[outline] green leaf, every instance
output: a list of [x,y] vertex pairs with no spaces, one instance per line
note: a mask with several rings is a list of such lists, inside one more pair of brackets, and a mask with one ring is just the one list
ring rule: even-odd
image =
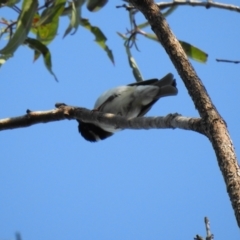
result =
[[13,6],[21,1],[19,0],[0,0],[0,8],[2,5],[5,6],[3,5],[8,6],[10,7]]
[[100,29],[98,27],[94,26],[91,25],[88,19],[85,19],[81,18],[80,23],[80,25],[89,30],[95,37],[95,41],[107,54],[107,55],[112,62],[113,64],[114,62],[114,58],[112,52],[106,44],[107,39]]
[[87,7],[89,11],[94,12],[95,12],[99,10],[104,6],[107,4],[108,0],[88,0]]
[[[169,8],[168,7],[168,11],[167,9],[164,13],[162,13],[164,16],[165,17],[169,16],[172,12],[176,10],[177,6],[173,6]],[[146,22],[145,22],[141,24],[140,23],[137,27],[141,29],[146,27],[150,25],[148,21]]]
[[173,6],[169,7],[164,13],[161,14],[163,14],[165,18],[175,11],[177,8],[177,6]]
[[117,32],[118,35],[124,40],[128,40],[128,37],[125,35],[121,33]]
[[160,43],[156,35],[155,34],[151,34],[148,33],[144,34],[144,36],[150,39],[158,42],[159,43]]
[[[71,14],[72,10],[72,6],[71,4],[67,7],[65,7],[61,15],[62,16],[72,15]],[[87,1],[85,0],[73,0],[75,3],[76,8],[82,7],[82,5]]]
[[147,20],[147,22],[137,25],[137,27],[141,29],[146,27],[149,26],[149,22]]
[[57,34],[57,32],[59,24],[59,18],[57,17],[53,19],[51,23],[39,26],[37,29],[37,39],[43,43],[43,44],[48,45],[54,39]]
[[26,39],[31,27],[34,15],[37,10],[38,5],[38,1],[34,0],[24,0],[22,5],[22,9],[21,13],[18,18],[16,30],[12,37],[4,48],[0,50],[0,54],[8,55],[14,53],[20,45],[24,43],[25,39]]
[[27,38],[25,41],[25,45],[26,43],[30,48],[35,50],[35,52],[39,52],[38,53],[43,55],[44,62],[46,67],[50,73],[54,76],[55,80],[58,81],[56,76],[52,70],[51,54],[50,53],[49,49],[42,43],[39,40],[31,38]]
[[39,27],[37,26],[48,24],[52,22],[54,18],[58,18],[62,13],[63,12],[66,1],[67,0],[57,0],[59,1],[55,1],[54,5],[48,8],[47,8],[43,11],[39,20],[35,25],[35,27]]
[[74,28],[74,33],[73,31],[72,35],[75,34],[78,28],[80,19],[81,17],[81,9],[82,5],[85,3],[85,0],[77,0],[73,1],[71,5],[72,7],[71,16],[71,20],[69,25],[64,34],[63,38],[68,34],[70,33],[73,28]]
[[39,51],[35,50],[34,51],[34,63],[41,55],[41,53]]
[[128,45],[128,40],[129,40],[125,35],[118,32],[117,33],[121,38],[125,40],[125,43],[124,44],[128,58],[129,64],[132,69],[133,74],[135,79],[136,79],[137,82],[143,81],[143,78],[139,69],[135,60],[132,56],[130,49]]
[[143,81],[143,78],[140,71],[134,58],[132,57],[131,52],[129,48],[126,43],[126,41],[124,45],[125,45],[125,46],[128,58],[129,64],[132,69],[133,74],[137,82],[139,82]]
[[206,63],[207,62],[208,54],[203,51],[200,49],[186,42],[182,41],[179,40],[179,41],[188,57],[192,58],[194,60],[202,63]]
[[8,0],[0,0],[0,7],[1,7],[6,4],[7,4]]
[[59,24],[59,18],[63,11],[65,6],[66,0],[56,0],[52,6],[48,8],[43,11],[40,18],[39,19],[39,15],[35,14],[34,19],[34,26],[31,31],[37,34],[37,39],[44,44],[47,45],[54,39],[57,34],[57,32]]
[[0,67],[11,57],[12,57],[11,53],[10,55],[1,55],[0,58]]
[[33,18],[33,24],[32,22],[31,32],[36,35],[38,31],[38,27],[35,27],[39,21],[40,19],[40,15],[36,12]]
[[[200,49],[186,42],[178,40],[180,41],[178,42],[182,45],[184,52],[185,50],[186,55],[194,60],[202,63],[206,63],[207,62],[208,54],[203,51]],[[156,41],[160,43],[158,40],[157,36],[154,34],[144,34],[144,36],[152,40]]]

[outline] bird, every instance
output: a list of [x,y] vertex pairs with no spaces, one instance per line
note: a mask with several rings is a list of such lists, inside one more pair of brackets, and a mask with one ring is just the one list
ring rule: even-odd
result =
[[[144,116],[159,99],[163,97],[169,96],[173,96],[178,94],[177,84],[172,73],[169,73],[161,79],[151,79],[139,82],[132,83],[124,86],[119,86],[108,90],[99,96],[95,103],[93,111],[99,111],[105,113],[110,113],[130,119]],[[110,126],[105,124],[99,123],[90,123],[77,120],[79,123],[78,128],[79,132],[85,140],[92,142],[96,142],[108,138],[121,129]]]

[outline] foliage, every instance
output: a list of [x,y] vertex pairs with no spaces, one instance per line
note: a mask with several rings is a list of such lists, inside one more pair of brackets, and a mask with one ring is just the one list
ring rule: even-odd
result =
[[[69,24],[63,35],[64,38],[69,34],[73,35],[77,31],[79,26],[80,26],[90,31],[95,36],[95,41],[105,52],[112,63],[114,63],[114,58],[112,50],[107,45],[107,38],[98,26],[91,25],[90,21],[82,16],[81,11],[82,8],[85,4],[89,11],[94,12],[99,10],[107,4],[108,0],[74,0],[70,1],[62,0],[46,0],[42,6],[39,6],[39,1],[33,0],[22,0],[21,10],[18,6],[20,0],[2,0],[0,3],[0,7],[8,7],[19,13],[19,17],[16,21],[12,21],[2,18],[0,23],[5,26],[1,30],[0,37],[7,35],[9,39],[5,47],[0,50],[0,66],[6,62],[9,58],[13,56],[15,51],[22,45],[26,45],[34,51],[34,62],[41,56],[43,57],[44,63],[47,69],[54,77],[56,81],[57,78],[52,69],[51,53],[48,47],[48,45],[56,38],[59,25],[60,17],[69,16]],[[118,33],[124,40],[124,46],[125,46],[129,64],[133,71],[136,81],[142,81],[142,76],[132,55],[130,49],[134,46],[138,49],[136,42],[136,36],[139,34],[151,40],[158,41],[155,34],[144,32],[143,29],[149,26],[148,22],[136,25],[135,16],[138,12],[133,9],[128,9],[131,29],[126,34]],[[194,60],[204,63],[207,61],[207,54],[191,44],[181,40],[180,42],[187,55]],[[165,17],[171,14],[177,8],[174,6],[169,8],[163,13]]]
[[[69,33],[74,34],[78,29],[79,25],[89,30],[95,37],[95,41],[106,53],[110,60],[114,63],[114,58],[112,52],[106,43],[107,39],[100,29],[96,26],[92,26],[89,20],[81,17],[81,7],[85,4],[86,0],[72,0],[70,3],[65,0],[47,0],[43,6],[39,6],[39,1],[33,0],[26,0],[22,1],[21,10],[16,4],[21,1],[12,0],[0,1],[0,7],[8,7],[13,9],[20,14],[17,20],[13,22],[2,18],[1,22],[4,26],[1,31],[0,38],[7,33],[9,40],[5,47],[0,50],[0,66],[6,62],[6,60],[13,56],[15,51],[22,45],[26,45],[34,51],[34,62],[42,55],[44,60],[45,65],[48,70],[54,77],[56,81],[57,79],[52,69],[51,54],[48,45],[56,38],[58,29],[60,17],[68,16],[70,20],[69,25],[65,31],[63,37],[66,37]],[[107,2],[106,0],[103,1],[99,0],[87,0],[87,7],[89,11],[96,11],[102,8]],[[34,37],[29,37],[30,33],[34,35]]]

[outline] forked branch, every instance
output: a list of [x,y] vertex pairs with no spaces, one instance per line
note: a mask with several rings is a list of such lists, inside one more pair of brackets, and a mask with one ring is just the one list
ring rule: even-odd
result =
[[238,225],[240,228],[240,170],[238,165],[234,147],[227,129],[225,122],[222,118],[213,104],[202,82],[194,70],[180,44],[170,29],[169,26],[164,17],[159,10],[159,6],[152,1],[154,0],[130,0],[129,2],[137,9],[141,11],[148,21],[161,44],[162,44],[182,79],[193,101],[193,102],[201,117],[204,125],[204,132],[211,142],[217,158],[219,166],[223,175],[229,196],[234,210]]

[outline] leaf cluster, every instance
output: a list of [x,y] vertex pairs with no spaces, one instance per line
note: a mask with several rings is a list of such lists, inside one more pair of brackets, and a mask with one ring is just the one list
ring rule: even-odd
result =
[[[22,45],[26,45],[35,52],[33,58],[35,62],[41,55],[43,57],[44,63],[47,69],[54,77],[57,82],[57,78],[52,69],[52,65],[51,54],[48,46],[55,38],[57,36],[60,18],[66,15],[69,19],[69,24],[63,35],[63,38],[70,34],[73,35],[77,31],[79,26],[80,26],[90,31],[95,37],[95,41],[105,52],[113,64],[114,62],[114,57],[112,51],[106,43],[107,39],[99,27],[91,25],[90,21],[82,16],[81,11],[83,6],[86,5],[87,9],[92,12],[96,12],[106,5],[108,1],[106,0],[73,0],[69,1],[65,0],[45,0],[45,3],[41,6],[39,6],[39,1],[33,0],[22,0],[21,10],[17,5],[20,1],[18,0],[0,0],[0,7],[9,7],[19,13],[18,19],[16,21],[12,21],[2,18],[0,23],[4,25],[0,34],[1,38],[4,34],[8,34],[9,40],[5,47],[0,50],[0,66],[13,56],[16,50]],[[118,8],[122,7],[126,8],[129,13],[130,29],[125,34],[117,32],[118,35],[123,38],[126,51],[129,63],[136,81],[143,81],[142,76],[135,60],[131,53],[131,48],[134,47],[138,50],[137,41],[137,35],[141,35],[148,39],[159,42],[155,34],[146,32],[142,29],[149,27],[148,21],[137,25],[135,17],[138,12],[138,10],[125,5],[117,6]],[[199,62],[204,63],[207,61],[208,54],[198,48],[187,42],[178,40],[179,41],[188,57]],[[171,14],[176,10],[177,6],[172,6],[163,13],[166,17]]]
[[[107,3],[107,0],[74,0],[70,1],[64,0],[45,0],[45,3],[41,6],[39,6],[39,1],[33,0],[23,0],[21,7],[21,10],[17,5],[20,1],[18,0],[0,0],[0,7],[9,7],[19,13],[18,19],[16,21],[12,21],[2,18],[0,23],[4,25],[0,34],[0,38],[7,33],[9,40],[5,47],[0,50],[0,67],[8,59],[13,56],[16,50],[22,45],[26,45],[34,51],[34,62],[41,56],[43,56],[44,63],[49,72],[54,76],[55,80],[58,80],[52,69],[51,54],[48,45],[54,40],[57,35],[59,25],[60,17],[66,16],[69,17],[69,25],[65,31],[63,38],[69,34],[73,34],[77,32],[79,25],[91,32],[95,37],[96,43],[105,51],[112,62],[114,63],[114,60],[112,52],[106,44],[107,39],[100,29],[96,26],[92,26],[89,20],[82,17],[81,13],[81,9],[85,3],[88,10],[92,12],[98,11],[100,9]],[[30,37],[31,33],[34,37]]]

